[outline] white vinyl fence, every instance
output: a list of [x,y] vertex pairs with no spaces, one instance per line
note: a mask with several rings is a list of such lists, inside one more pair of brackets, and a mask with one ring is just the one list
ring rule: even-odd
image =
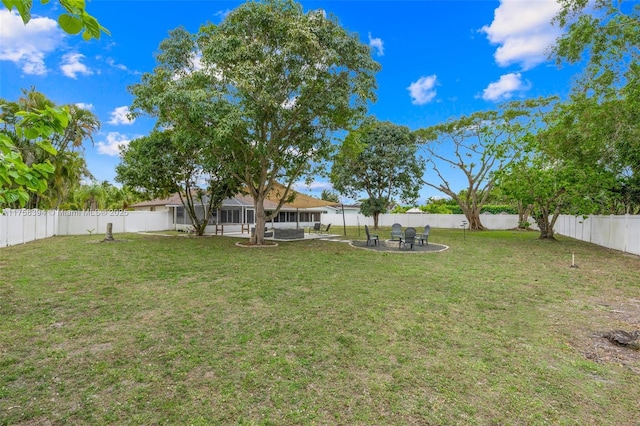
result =
[[132,211],[114,210],[58,211],[48,210],[6,209],[0,216],[0,247],[4,247],[24,243],[57,235],[106,234],[107,223],[113,223],[113,233],[151,231],[160,231],[172,229],[173,225],[172,216],[167,212]]
[[[404,227],[413,227],[417,228],[429,225],[433,228],[462,229],[463,220],[466,223],[466,217],[462,214],[414,214],[406,213],[404,214],[381,214],[379,217],[379,226],[386,227],[390,227],[395,223],[399,223]],[[481,217],[482,224],[489,229],[498,230],[511,229],[517,227],[518,223],[518,215],[487,215],[483,214]],[[345,214],[344,218],[347,226],[361,226],[366,225],[373,226],[373,217],[366,217],[361,214]],[[343,225],[343,214],[323,214],[321,219],[323,224],[331,224],[336,227]]]
[[[606,247],[640,256],[640,215],[626,215],[590,216],[585,219],[581,216],[561,215],[554,226],[555,233]],[[464,215],[424,214],[382,214],[379,218],[379,226],[389,227],[395,223],[399,223],[404,227],[413,227],[418,228],[429,225],[433,228],[462,229],[462,223],[467,220]],[[518,215],[492,215],[482,214],[481,219],[482,224],[489,229],[502,230],[515,228],[518,224]],[[373,218],[364,216],[360,214],[345,214],[344,219],[347,226],[361,226],[366,225],[373,226]],[[332,223],[332,227],[343,226],[343,214],[322,214],[322,224]],[[531,218],[532,228],[537,229],[534,222]]]
[[561,215],[553,228],[556,233],[609,248],[637,255],[640,255],[640,215],[596,215],[585,218],[579,216]]
[[[0,247],[4,247],[24,243],[57,235],[105,234],[107,223],[113,223],[113,233],[155,231],[169,230],[174,227],[170,212],[130,211],[111,210],[103,211],[72,211],[16,210],[6,209],[0,216]],[[554,227],[556,233],[609,248],[633,254],[640,255],[640,215],[606,216],[590,216],[585,219],[581,216],[561,215]],[[379,226],[389,227],[395,223],[399,223],[404,227],[412,226],[418,228],[429,225],[433,228],[461,229],[466,219],[464,215],[418,214],[382,214],[379,219]],[[500,230],[516,228],[518,221],[517,215],[490,215],[482,214],[481,219],[483,225],[489,229]],[[373,219],[359,214],[345,214],[344,219],[347,226],[373,225]],[[322,224],[331,224],[335,228],[343,225],[343,214],[322,214]]]

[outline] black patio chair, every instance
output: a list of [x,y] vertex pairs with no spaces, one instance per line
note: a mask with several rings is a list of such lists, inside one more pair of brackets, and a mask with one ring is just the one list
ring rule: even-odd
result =
[[367,246],[370,246],[370,243],[373,243],[374,245],[378,245],[379,237],[377,234],[371,234],[367,225],[364,226],[367,238],[367,243],[366,241]]
[[313,227],[309,227],[309,234],[313,233],[312,232],[316,233],[320,233],[321,225],[321,223],[319,222],[315,223],[314,223]]
[[423,232],[419,235],[416,236],[416,239],[419,241],[420,245],[424,245],[425,242],[427,246],[428,244],[428,239],[430,231],[430,225],[426,225],[424,228]]
[[402,239],[402,228],[401,224],[397,223],[392,224],[391,235],[391,240],[400,239]]
[[323,233],[327,233],[328,235],[331,225],[332,224],[328,224],[325,229],[322,229],[321,227],[320,231],[321,235]]
[[404,236],[401,240],[400,245],[406,249],[408,244],[413,251],[413,247],[415,243],[416,236],[416,232],[415,228],[411,227],[410,227],[405,230],[404,235]]

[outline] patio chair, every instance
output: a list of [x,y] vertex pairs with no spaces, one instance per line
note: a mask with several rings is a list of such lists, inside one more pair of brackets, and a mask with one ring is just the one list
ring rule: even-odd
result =
[[371,234],[367,225],[364,225],[365,230],[367,238],[367,246],[370,246],[370,243],[373,243],[374,245],[378,245],[379,237],[377,234]]
[[404,248],[406,249],[407,245],[410,245],[410,249],[413,250],[413,247],[415,243],[416,236],[416,232],[415,228],[411,227],[410,227],[405,230],[404,235],[404,236],[401,240],[400,245],[405,247]]
[[426,225],[424,228],[423,232],[419,235],[416,236],[416,238],[420,243],[420,245],[424,245],[425,242],[427,246],[428,244],[428,239],[430,231],[430,225]]
[[327,233],[328,235],[331,225],[332,224],[328,224],[325,229],[320,228],[320,234],[325,233]]
[[392,224],[391,235],[391,240],[400,239],[402,239],[402,228],[401,224],[397,223]]
[[321,223],[319,222],[315,223],[314,223],[313,227],[309,227],[309,234],[313,233],[311,232],[318,233],[319,233],[321,228]]

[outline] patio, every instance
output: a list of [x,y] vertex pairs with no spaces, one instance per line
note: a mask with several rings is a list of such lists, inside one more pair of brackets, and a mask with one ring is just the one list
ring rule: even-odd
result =
[[449,247],[445,245],[431,243],[422,245],[418,244],[414,244],[412,249],[405,249],[404,247],[400,248],[400,244],[398,240],[382,240],[376,245],[371,245],[367,246],[366,240],[357,240],[350,243],[354,247],[376,251],[384,252],[407,253],[416,253],[439,252],[449,249]]
[[[338,234],[328,234],[310,233],[305,229],[299,228],[304,231],[302,238],[294,236],[290,236],[293,234],[281,231],[297,230],[294,228],[267,228],[266,232],[272,234],[264,239],[268,241],[301,241],[308,240],[325,239],[334,237]],[[245,232],[225,232],[222,236],[249,239],[252,234]],[[280,231],[281,235],[278,235],[278,231]]]

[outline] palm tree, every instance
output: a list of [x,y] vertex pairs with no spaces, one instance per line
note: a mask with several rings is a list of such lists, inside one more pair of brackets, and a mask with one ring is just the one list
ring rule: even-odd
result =
[[94,181],[91,185],[83,185],[73,194],[78,206],[85,210],[85,209],[96,210],[104,208],[106,200],[106,192],[104,187],[100,184]]
[[50,176],[48,189],[43,198],[46,202],[46,207],[51,208],[60,209],[63,203],[71,198],[72,193],[75,189],[80,187],[82,181],[93,177],[87,167],[84,157],[79,152],[62,152],[55,157],[55,172]]
[[68,105],[71,119],[63,135],[56,140],[52,141],[55,147],[59,152],[64,151],[70,148],[81,148],[85,140],[89,140],[94,144],[93,136],[100,128],[101,123],[95,114],[88,110],[80,108],[76,105]]

